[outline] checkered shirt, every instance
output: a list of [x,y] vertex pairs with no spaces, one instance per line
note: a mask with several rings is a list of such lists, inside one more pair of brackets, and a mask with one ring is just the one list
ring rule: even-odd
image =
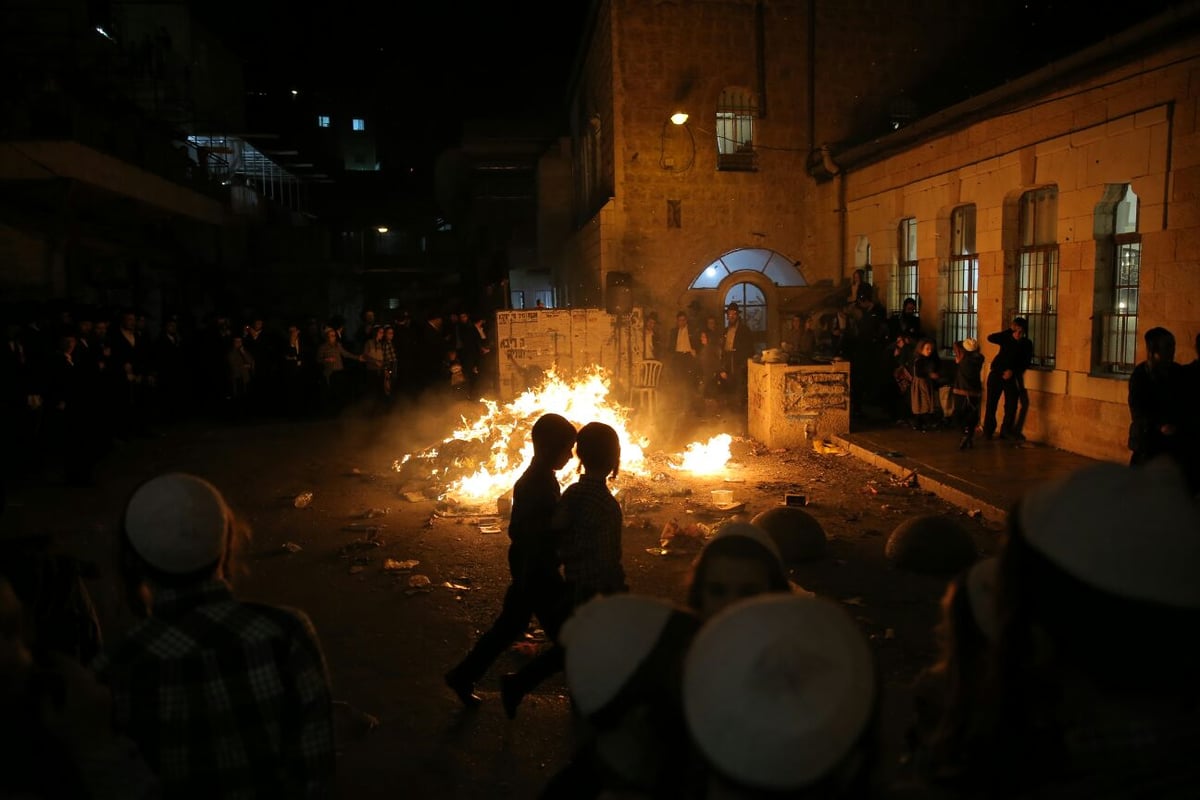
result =
[[115,726],[137,742],[146,761],[159,773],[167,797],[241,798],[326,797],[331,792],[335,761],[330,684],[324,657],[310,619],[301,611],[238,601],[226,581],[212,580],[185,589],[157,591],[152,617],[140,622],[93,664],[98,677],[112,688]]
[[554,528],[561,532],[560,549],[566,582],[572,585],[577,603],[597,594],[608,594],[627,591],[626,576],[621,562],[622,554],[621,543],[623,518],[620,506],[609,490],[605,478],[585,472],[578,481],[564,491],[555,513]]

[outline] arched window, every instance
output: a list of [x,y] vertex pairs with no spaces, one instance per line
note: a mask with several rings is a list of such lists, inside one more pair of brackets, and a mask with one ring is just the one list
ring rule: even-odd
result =
[[1026,192],[1021,197],[1019,219],[1019,236],[1020,246],[1017,254],[1016,313],[1028,320],[1028,336],[1033,343],[1034,353],[1032,363],[1034,367],[1053,368],[1056,362],[1057,316],[1057,298],[1060,254],[1056,238],[1057,210],[1057,187],[1047,187]]
[[697,275],[689,287],[691,289],[716,289],[726,277],[735,272],[744,270],[759,272],[779,287],[801,287],[809,285],[797,268],[796,263],[777,252],[763,248],[744,248],[728,252],[712,262]]
[[1100,374],[1128,376],[1137,362],[1137,329],[1140,282],[1141,238],[1138,231],[1139,213],[1139,198],[1128,184],[1108,185],[1095,213],[1096,253],[1094,315],[1099,325],[1099,336],[1094,338],[1093,360]]
[[978,336],[978,299],[979,257],[976,248],[976,208],[973,204],[955,208],[951,213],[951,236],[949,260],[946,278],[946,303],[943,314],[942,340],[944,344]]

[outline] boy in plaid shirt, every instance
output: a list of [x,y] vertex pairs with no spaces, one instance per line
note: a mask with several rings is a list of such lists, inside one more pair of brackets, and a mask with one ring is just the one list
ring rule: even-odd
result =
[[330,684],[323,653],[310,620],[302,611],[239,601],[227,580],[240,525],[215,486],[193,475],[169,473],[146,482],[133,493],[125,511],[122,560],[129,596],[143,619],[95,661],[97,676],[112,689],[115,726],[138,744],[144,758],[159,773],[165,797],[310,798],[331,795],[335,760]]

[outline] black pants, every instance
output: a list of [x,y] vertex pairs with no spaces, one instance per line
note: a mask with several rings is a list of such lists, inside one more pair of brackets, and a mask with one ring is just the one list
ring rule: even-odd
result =
[[979,423],[979,398],[955,393],[953,397],[954,408],[953,423],[955,427],[968,437],[973,437],[975,429]]
[[[524,635],[532,619],[536,616],[551,641],[557,641],[559,631],[568,611],[561,577],[555,574],[543,576],[521,583],[514,582],[506,591],[500,613],[489,629],[479,639],[467,655],[454,670],[458,677],[472,683],[477,682],[501,654]],[[551,666],[551,674],[557,669]]]
[[1028,409],[1028,396],[1024,388],[1023,381],[1015,376],[1006,380],[1002,376],[1002,372],[992,370],[987,377],[987,395],[983,426],[984,436],[990,436],[995,432],[997,425],[997,408],[1002,394],[1004,401],[1004,419],[1000,426],[1001,435],[1021,432]]

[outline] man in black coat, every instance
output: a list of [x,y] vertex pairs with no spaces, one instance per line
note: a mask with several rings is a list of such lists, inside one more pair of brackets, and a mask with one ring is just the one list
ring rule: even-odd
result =
[[[987,337],[987,341],[1001,348],[992,361],[986,384],[986,406],[983,424],[983,432],[985,439],[991,440],[997,428],[997,412],[1000,396],[1004,397],[1004,418],[1000,428],[1000,438],[1024,440],[1022,429],[1029,401],[1024,382],[1024,374],[1030,365],[1033,357],[1033,343],[1027,338],[1028,322],[1024,317],[1016,317],[1008,329],[991,334]],[[1018,402],[1022,406],[1018,413]]]

